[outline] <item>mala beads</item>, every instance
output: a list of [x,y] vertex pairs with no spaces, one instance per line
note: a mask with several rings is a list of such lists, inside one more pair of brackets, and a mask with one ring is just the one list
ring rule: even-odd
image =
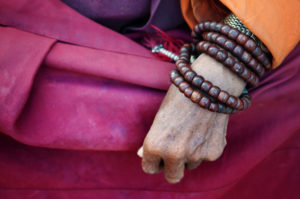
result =
[[212,42],[218,45],[224,49],[229,51],[232,54],[237,57],[243,62],[251,69],[260,77],[262,77],[265,71],[264,67],[249,53],[247,51],[243,50],[243,48],[235,42],[218,33],[212,32],[203,32],[202,36],[204,40]]
[[259,45],[256,44],[254,40],[250,38],[246,35],[242,33],[238,30],[222,23],[212,22],[205,22],[199,24],[195,26],[193,31],[192,32],[192,36],[195,42],[199,42],[199,38],[201,38],[201,34],[204,32],[217,32],[224,35],[230,39],[234,40],[250,53],[260,62],[261,62],[266,69],[270,69],[271,67],[271,62],[267,55],[262,49]]
[[204,52],[215,59],[216,60],[220,62],[224,65],[226,66],[244,80],[250,85],[254,87],[257,86],[258,82],[259,82],[259,78],[252,72],[241,62],[237,60],[226,51],[222,49],[218,46],[205,41],[202,41],[197,44],[197,50]]
[[[200,106],[214,112],[224,113],[228,114],[237,112],[248,108],[251,104],[251,98],[248,92],[243,92],[239,98],[234,96],[214,85],[203,77],[195,72],[191,67],[190,59],[194,56],[198,56],[200,52],[207,54],[230,69],[234,73],[244,80],[248,85],[254,87],[258,85],[259,77],[262,77],[266,70],[271,67],[271,62],[264,50],[260,47],[259,42],[261,41],[252,40],[256,38],[253,34],[246,31],[238,24],[239,30],[222,23],[212,22],[204,22],[204,23],[197,24],[192,32],[193,44],[185,44],[180,50],[180,54],[176,62],[176,69],[171,71],[170,78],[173,84],[187,97],[193,102],[198,104]],[[203,42],[199,40],[203,38]],[[244,30],[243,32],[239,31]]]
[[[251,103],[249,94],[244,94],[239,98],[228,94],[228,92],[222,90],[218,87],[214,85],[210,82],[206,80],[201,76],[196,74],[191,68],[189,62],[190,56],[194,49],[193,45],[186,45],[181,48],[180,53],[179,60],[176,61],[177,71],[172,71],[170,77],[171,75],[171,80],[179,89],[182,92],[194,102],[199,104],[202,108],[208,108],[209,110],[224,113],[230,113],[239,111],[248,108]],[[215,103],[209,98],[208,99],[207,95],[217,100],[222,103]],[[202,94],[197,90],[193,89],[193,86],[205,92],[206,96]],[[195,100],[195,95],[198,100]],[[223,104],[227,106],[228,107],[224,107]],[[189,85],[192,84],[192,86]]]

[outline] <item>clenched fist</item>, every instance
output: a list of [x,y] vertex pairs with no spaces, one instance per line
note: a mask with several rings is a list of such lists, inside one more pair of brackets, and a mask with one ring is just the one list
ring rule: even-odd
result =
[[[226,131],[229,116],[224,114],[212,112],[202,108],[198,105],[193,103],[187,98],[173,85],[171,85],[148,133],[144,141],[143,146],[139,149],[138,154],[142,159],[142,167],[145,172],[150,174],[154,174],[164,170],[166,180],[171,183],[178,183],[183,177],[185,168],[190,169],[196,168],[203,160],[213,161],[220,157],[226,144]],[[206,55],[202,54],[192,65],[192,68],[199,74],[203,76],[217,86],[235,96],[239,96],[245,86],[245,83],[222,65]]]

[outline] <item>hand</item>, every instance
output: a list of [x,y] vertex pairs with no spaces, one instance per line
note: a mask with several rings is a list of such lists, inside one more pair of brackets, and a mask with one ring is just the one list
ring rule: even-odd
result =
[[[185,168],[190,169],[196,168],[203,160],[213,161],[220,157],[226,144],[226,132],[229,115],[211,112],[198,106],[199,105],[193,103],[187,98],[172,84],[164,100],[144,141],[143,147],[138,151],[138,155],[142,158],[142,167],[145,172],[151,174],[157,173],[164,169],[166,180],[171,183],[178,183],[183,177]],[[197,73],[203,76],[214,84],[234,95],[239,96],[245,86],[244,82],[219,63],[205,55],[201,55],[193,64],[192,67]]]

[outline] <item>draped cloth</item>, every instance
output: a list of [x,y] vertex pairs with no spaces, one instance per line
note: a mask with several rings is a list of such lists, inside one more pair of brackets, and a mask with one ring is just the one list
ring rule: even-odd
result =
[[258,87],[252,90],[253,106],[247,110],[230,116],[227,139],[228,143],[222,156],[216,162],[205,162],[195,170],[185,172],[185,177],[180,183],[173,185],[166,182],[162,174],[156,175],[147,175],[142,172],[141,161],[136,152],[148,130],[170,83],[169,72],[175,65],[157,59],[146,49],[128,38],[85,17],[61,2],[56,0],[41,1],[37,0],[0,0],[0,7],[0,153],[0,198],[150,198],[299,198],[299,178],[300,120],[299,107],[300,95],[299,44],[289,55],[279,67],[267,73]]

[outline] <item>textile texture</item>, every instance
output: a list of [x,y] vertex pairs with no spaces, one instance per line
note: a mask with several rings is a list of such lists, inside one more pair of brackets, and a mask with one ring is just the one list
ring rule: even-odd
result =
[[279,67],[267,73],[258,87],[250,91],[253,98],[253,106],[247,110],[231,116],[229,122],[226,148],[221,158],[214,162],[205,162],[197,169],[185,172],[185,178],[178,184],[168,184],[164,179],[163,174],[153,175],[144,174],[141,168],[141,160],[135,153],[141,145],[169,85],[169,71],[174,68],[174,64],[158,60],[149,50],[125,36],[99,24],[84,16],[60,1],[54,0],[43,1],[37,0],[0,0],[0,160],[0,199],[81,198],[91,199],[98,198],[215,198],[250,198],[299,198],[300,160],[300,123],[299,105],[300,97],[300,44],[295,48]]

